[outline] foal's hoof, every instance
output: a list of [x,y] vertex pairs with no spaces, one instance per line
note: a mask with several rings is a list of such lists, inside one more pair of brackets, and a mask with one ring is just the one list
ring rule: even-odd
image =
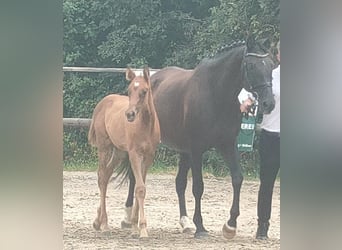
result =
[[121,228],[124,229],[128,229],[132,228],[132,224],[127,222],[123,220],[122,222],[121,220]]
[[131,237],[135,239],[138,239],[140,236],[140,232],[139,228],[135,225],[132,225]]
[[98,231],[100,230],[100,224],[97,218],[93,223],[93,228]]
[[144,239],[148,238],[148,234],[146,229],[141,229],[140,232],[140,239]]
[[236,234],[236,228],[234,227],[230,227],[226,222],[223,226],[222,231],[224,237],[228,239],[230,239],[234,238],[234,237]]
[[101,235],[104,236],[108,237],[112,236],[112,232],[109,230],[105,230],[101,232]]
[[194,238],[195,237],[196,239],[200,239],[207,238],[209,236],[208,231],[204,230],[206,231],[195,232]]

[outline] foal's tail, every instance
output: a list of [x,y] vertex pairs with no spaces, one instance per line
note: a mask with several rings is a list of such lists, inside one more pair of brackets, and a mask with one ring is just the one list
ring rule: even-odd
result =
[[88,134],[88,141],[90,145],[95,146],[96,146],[96,136],[94,126],[94,117],[91,121],[91,122]]

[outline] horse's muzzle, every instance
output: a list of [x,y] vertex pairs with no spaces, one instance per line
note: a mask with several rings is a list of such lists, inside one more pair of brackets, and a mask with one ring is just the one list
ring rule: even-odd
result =
[[130,111],[126,111],[125,114],[128,122],[132,122],[134,121],[136,116],[136,112],[132,110]]
[[275,102],[273,101],[271,102],[263,102],[262,109],[263,107],[263,113],[266,114],[270,114],[273,110],[275,106]]

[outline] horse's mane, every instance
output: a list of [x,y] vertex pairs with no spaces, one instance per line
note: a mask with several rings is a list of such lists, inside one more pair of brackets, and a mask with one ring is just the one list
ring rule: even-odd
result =
[[212,53],[207,56],[206,57],[210,59],[217,57],[221,55],[222,55],[222,53],[232,50],[234,48],[242,46],[246,44],[246,42],[241,40],[237,41],[233,41],[232,43],[223,45],[219,48],[217,49]]

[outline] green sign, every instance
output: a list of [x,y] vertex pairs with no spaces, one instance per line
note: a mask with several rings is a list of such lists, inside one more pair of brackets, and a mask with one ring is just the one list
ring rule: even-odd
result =
[[242,119],[240,132],[239,133],[237,143],[238,141],[238,150],[241,151],[253,151],[253,147],[255,132],[256,121],[256,117],[254,116],[250,116],[247,118],[243,117]]

